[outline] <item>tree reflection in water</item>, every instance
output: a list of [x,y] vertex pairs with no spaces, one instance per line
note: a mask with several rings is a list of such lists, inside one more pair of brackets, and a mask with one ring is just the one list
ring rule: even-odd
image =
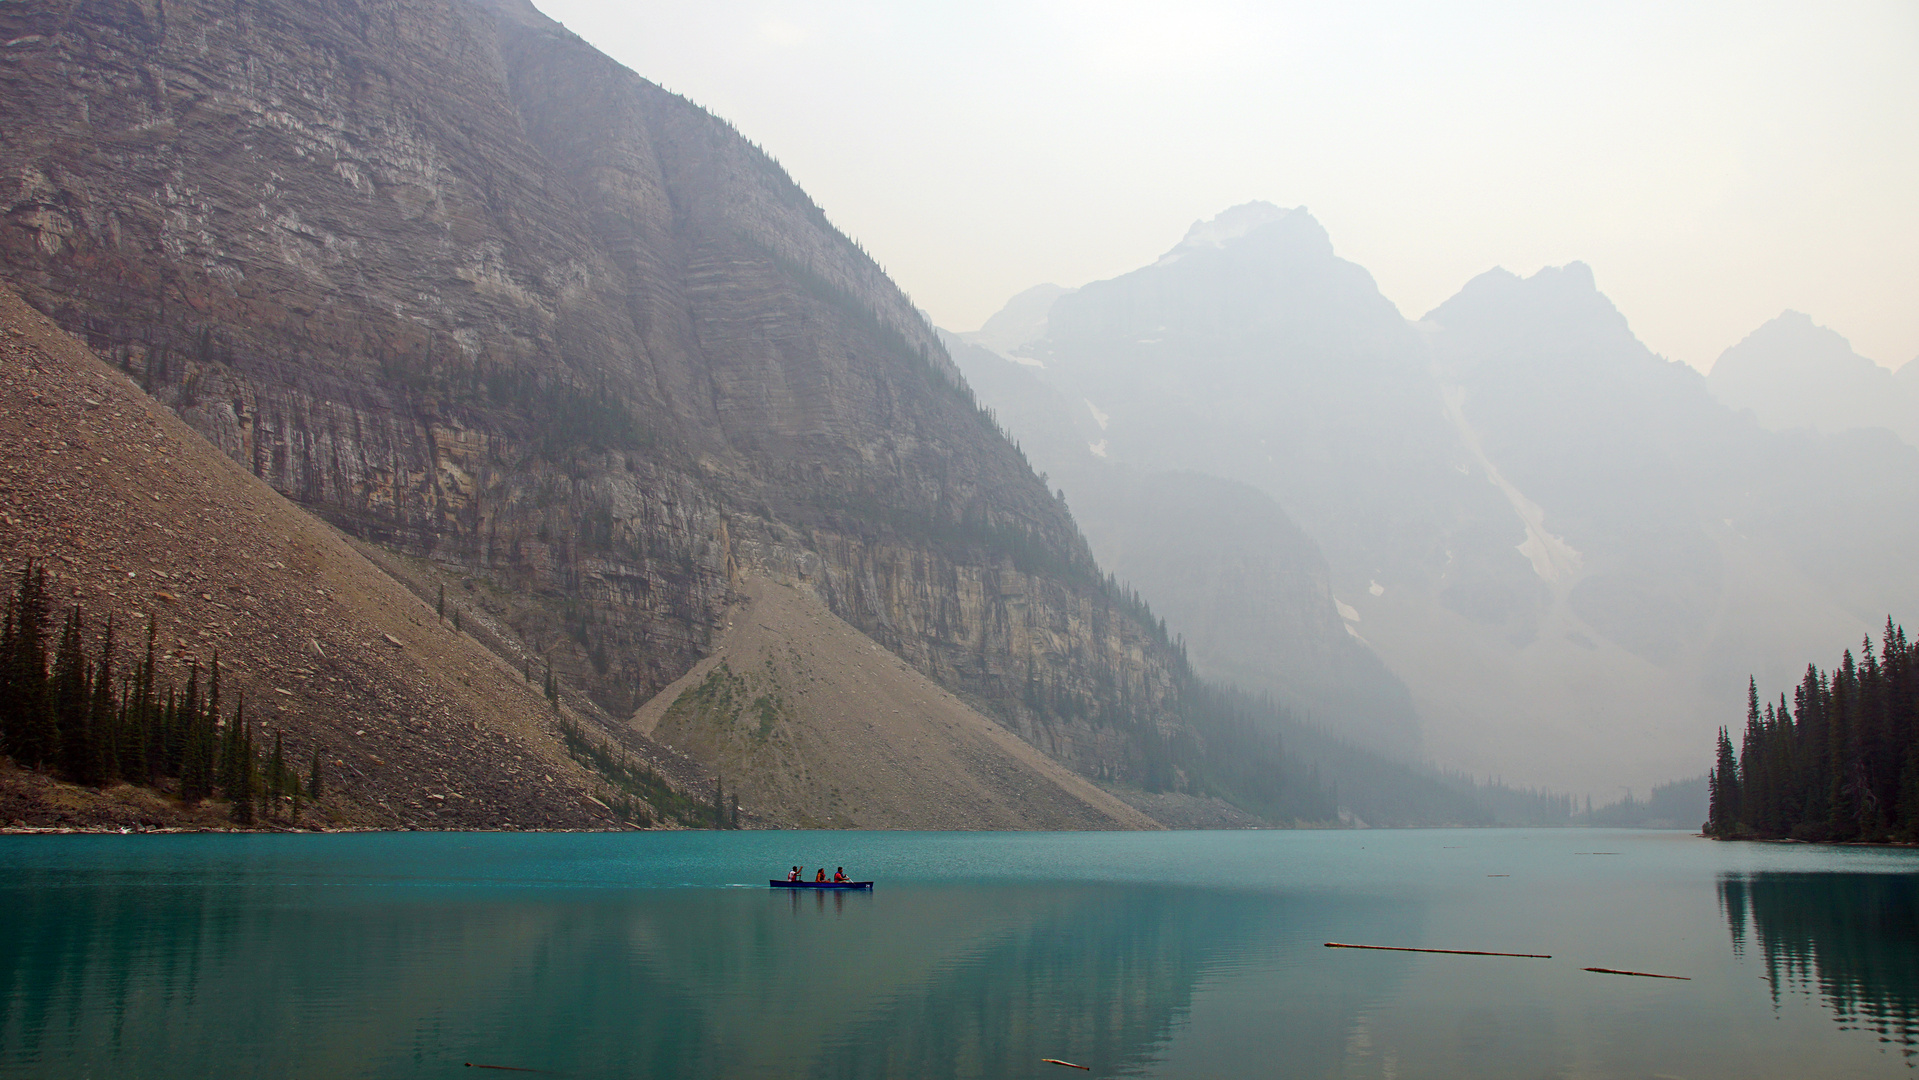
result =
[[1919,876],[1902,874],[1820,873],[1757,873],[1721,876],[1718,893],[1735,952],[1745,955],[1749,932],[1759,951],[1776,1003],[1783,991],[1821,999],[1844,1029],[1876,1032],[1883,1042],[1897,1043],[1911,1066],[1919,1052]]

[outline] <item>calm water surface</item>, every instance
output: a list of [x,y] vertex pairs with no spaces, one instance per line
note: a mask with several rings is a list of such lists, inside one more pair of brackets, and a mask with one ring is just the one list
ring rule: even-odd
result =
[[[1477,830],[1143,834],[738,833],[734,834],[0,837],[0,1077],[487,1077],[466,1062],[576,1077],[1068,1077],[1042,1056],[1090,1064],[1096,1077],[1919,1077],[1919,857],[1914,852],[1714,843],[1671,832]],[[839,865],[880,883],[872,895],[797,895],[764,887],[792,863]],[[1324,949],[1325,941],[1553,954],[1541,960]],[[1588,973],[1588,965],[1689,976],[1684,982]]]

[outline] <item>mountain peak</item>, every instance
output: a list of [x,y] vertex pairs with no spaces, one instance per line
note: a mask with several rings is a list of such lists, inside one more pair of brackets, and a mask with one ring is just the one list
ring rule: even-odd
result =
[[1229,208],[1213,218],[1195,222],[1188,230],[1181,242],[1161,257],[1155,265],[1172,263],[1193,252],[1222,249],[1253,234],[1282,223],[1287,232],[1314,237],[1330,251],[1330,238],[1305,207],[1283,208],[1266,201],[1253,201]]
[[965,336],[967,340],[984,346],[1009,357],[1018,348],[1044,337],[1049,313],[1055,300],[1076,290],[1049,283],[1031,287],[1014,296],[976,331]]
[[1759,327],[1744,339],[1721,354],[1711,369],[1715,375],[1733,374],[1746,367],[1806,366],[1828,370],[1841,369],[1863,372],[1879,366],[1854,352],[1849,341],[1836,331],[1817,323],[1807,314],[1789,309]]
[[1499,326],[1507,334],[1527,327],[1532,332],[1573,325],[1587,327],[1587,332],[1615,337],[1631,337],[1625,318],[1598,288],[1591,267],[1583,262],[1574,261],[1558,267],[1546,266],[1526,278],[1498,266],[1473,278],[1454,296],[1426,315],[1424,321],[1459,329],[1472,325]]
[[1911,378],[1897,379],[1894,373],[1856,352],[1844,336],[1801,312],[1786,310],[1722,353],[1711,367],[1708,381],[1715,395],[1733,409],[1751,409],[1762,424],[1777,429],[1805,427],[1831,432],[1868,427],[1885,427],[1919,447],[1919,422],[1915,422],[1912,396],[1902,388]]

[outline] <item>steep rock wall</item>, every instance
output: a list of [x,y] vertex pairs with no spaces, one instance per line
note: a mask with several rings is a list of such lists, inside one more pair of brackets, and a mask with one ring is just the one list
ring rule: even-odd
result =
[[521,3],[272,0],[247,5],[30,0],[1,9],[0,269],[26,298],[136,377],[230,456],[341,528],[417,559],[485,605],[613,717],[627,713],[687,668],[708,648],[742,564],[809,578],[837,613],[1081,772],[1121,776],[1143,740],[1163,736],[1180,683],[1176,655],[1101,578],[1069,515],[971,399],[936,339],[895,286],[770,159],[718,119],[626,71]]

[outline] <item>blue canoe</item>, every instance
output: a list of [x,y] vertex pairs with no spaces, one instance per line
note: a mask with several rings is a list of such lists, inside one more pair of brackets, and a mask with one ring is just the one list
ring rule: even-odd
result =
[[870,881],[837,883],[832,882],[769,880],[769,886],[775,888],[833,890],[872,890],[874,882]]

